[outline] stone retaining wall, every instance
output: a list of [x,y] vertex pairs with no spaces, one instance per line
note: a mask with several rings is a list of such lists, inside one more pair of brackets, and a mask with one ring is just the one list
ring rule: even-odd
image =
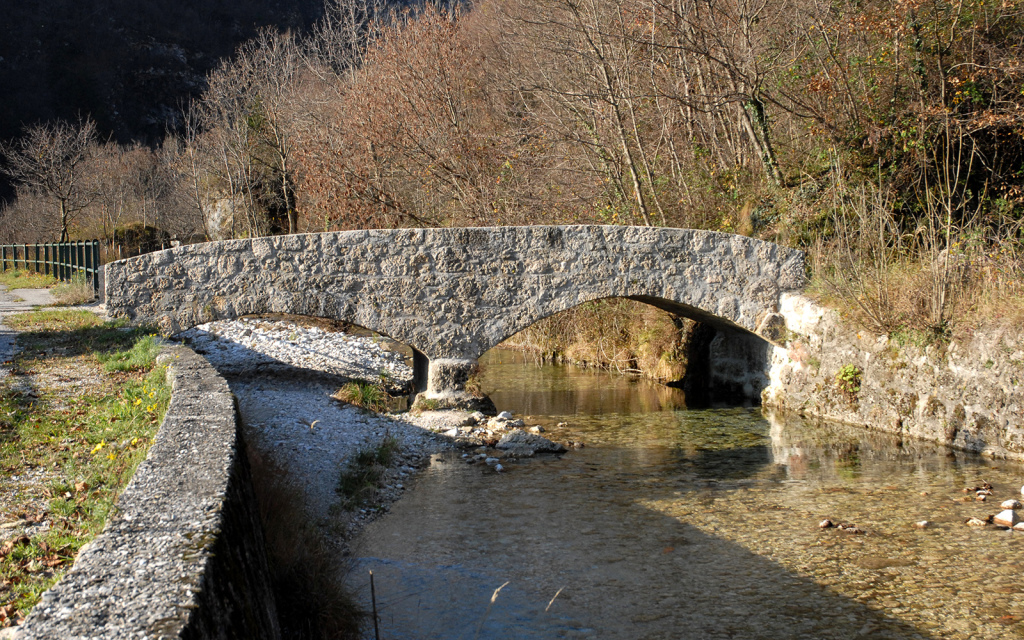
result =
[[44,595],[15,636],[19,640],[59,638],[65,640],[149,638],[160,639],[279,639],[280,633],[269,579],[262,532],[242,441],[238,433],[233,396],[223,378],[202,358],[183,346],[166,350],[159,360],[169,365],[168,375],[174,389],[169,409],[147,457],[119,499],[102,533],[83,549],[69,573]]
[[[940,443],[955,448],[999,458],[1024,459],[1024,334],[1019,330],[976,332],[968,341],[923,347],[849,328],[834,311],[821,307],[802,295],[784,294],[780,301],[780,313],[785,319],[787,330],[785,346],[772,347],[770,384],[761,395],[764,405]],[[846,373],[847,383],[836,379],[842,370]]]

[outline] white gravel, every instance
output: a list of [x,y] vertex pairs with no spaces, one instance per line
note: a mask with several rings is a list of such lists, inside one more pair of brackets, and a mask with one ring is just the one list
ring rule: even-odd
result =
[[[435,432],[448,430],[466,416],[458,412],[418,416],[375,414],[330,398],[345,378],[381,381],[381,371],[396,387],[410,382],[412,373],[401,354],[387,350],[380,339],[361,337],[280,320],[244,319],[203,324],[180,335],[226,377],[237,398],[247,441],[262,456],[267,458],[305,492],[308,516],[336,531],[339,523],[349,536],[361,524],[386,510],[389,503],[399,497],[416,469],[429,463],[429,455],[453,447],[452,440]],[[374,502],[384,507],[378,510],[370,509],[347,516],[340,512],[335,486],[350,458],[361,449],[377,446],[387,435],[398,439],[402,452],[387,475],[386,484]]]
[[232,321],[218,321],[200,325],[179,335],[187,341],[224,375],[245,375],[288,370],[296,368],[349,378],[378,381],[382,372],[398,387],[411,381],[412,371],[400,353],[389,351],[383,347],[381,339],[326,331],[318,327],[308,327],[292,322],[255,319],[240,319]]

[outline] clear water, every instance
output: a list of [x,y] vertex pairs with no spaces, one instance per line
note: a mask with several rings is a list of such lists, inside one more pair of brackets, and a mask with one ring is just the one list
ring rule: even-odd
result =
[[[527,423],[544,425],[552,439],[585,441],[584,449],[506,464],[504,474],[453,455],[436,457],[390,514],[370,525],[355,543],[356,565],[349,580],[369,604],[367,570],[374,571],[382,638],[1003,638],[1024,637],[1024,540],[1021,533],[964,526],[966,517],[996,513],[1001,500],[1019,496],[1024,474],[1019,464],[990,461],[859,429],[765,416],[759,409],[686,410],[682,392],[647,382],[563,366],[537,366],[510,352],[492,352],[485,360],[484,387],[499,408],[530,416]],[[961,488],[986,480],[995,486],[994,502],[965,502]],[[854,523],[866,533],[858,535],[817,527],[822,518]],[[934,523],[923,530],[912,526],[923,519]]]

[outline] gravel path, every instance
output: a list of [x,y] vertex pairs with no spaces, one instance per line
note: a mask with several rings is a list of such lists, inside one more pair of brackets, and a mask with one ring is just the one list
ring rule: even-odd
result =
[[10,375],[11,365],[15,352],[15,338],[16,332],[4,324],[4,318],[8,315],[30,311],[36,306],[52,304],[56,302],[47,289],[18,289],[9,291],[6,285],[0,285],[0,381]]
[[[466,416],[458,412],[418,416],[375,414],[331,398],[346,379],[383,380],[398,388],[411,381],[412,372],[401,354],[385,349],[381,340],[281,320],[243,319],[204,324],[178,335],[204,356],[225,376],[236,395],[248,443],[304,491],[309,517],[335,531],[342,530],[345,538],[388,509],[388,505],[401,495],[410,476],[428,463],[430,455],[455,447],[451,439],[438,433],[450,429]],[[358,451],[380,444],[387,435],[398,439],[402,450],[385,478],[385,485],[371,507],[352,514],[341,513],[335,487],[343,469]]]

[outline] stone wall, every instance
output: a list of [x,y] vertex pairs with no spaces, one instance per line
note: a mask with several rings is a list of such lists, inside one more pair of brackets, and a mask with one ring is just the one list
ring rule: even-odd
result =
[[202,358],[184,347],[175,347],[161,356],[174,389],[169,409],[148,455],[119,499],[102,533],[81,551],[71,571],[42,597],[16,635],[19,640],[59,638],[63,640],[150,638],[277,640],[280,636],[265,555],[262,531],[243,446],[237,430],[234,400],[224,379]]
[[[762,394],[763,404],[814,416],[932,441],[994,457],[1024,459],[1024,334],[1019,330],[976,333],[968,341],[922,347],[848,328],[834,311],[823,308],[800,294],[783,294],[779,311],[785,319],[788,332],[783,345],[771,348],[770,385]],[[845,382],[836,378],[845,371]]]
[[184,246],[107,265],[106,303],[109,314],[159,326],[164,333],[171,334],[210,320],[266,313],[291,313],[349,321],[408,344],[432,361],[443,361],[444,367],[431,367],[426,390],[436,396],[463,391],[458,385],[482,353],[539,320],[596,298],[627,297],[724,328],[757,333],[771,325],[781,292],[797,290],[804,284],[803,253],[751,238],[699,230],[609,226],[539,226],[485,228],[372,230],[259,238]]

